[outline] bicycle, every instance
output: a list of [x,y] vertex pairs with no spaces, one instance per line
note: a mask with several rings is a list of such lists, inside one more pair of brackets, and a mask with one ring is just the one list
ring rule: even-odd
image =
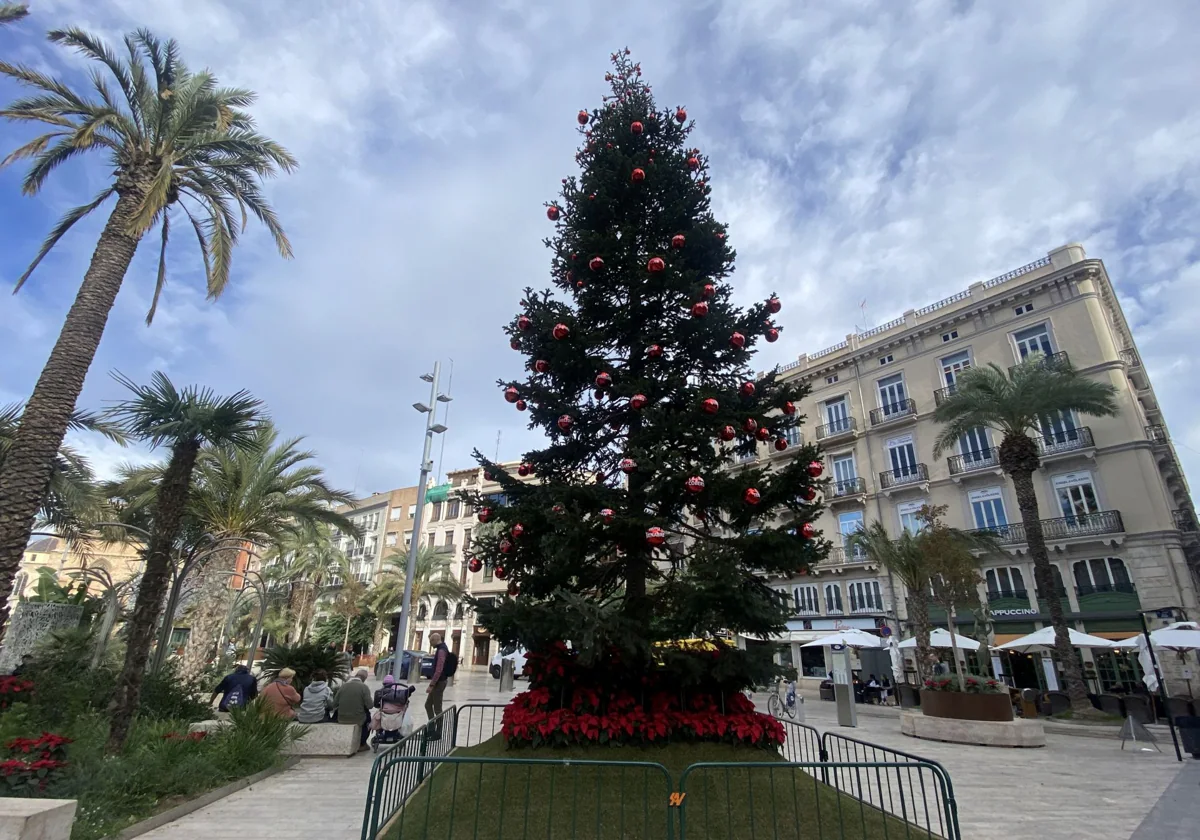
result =
[[785,715],[794,720],[801,713],[799,707],[803,700],[798,696],[795,682],[788,682],[785,698],[781,701],[778,688],[772,692],[768,700],[768,711],[774,718],[781,718]]

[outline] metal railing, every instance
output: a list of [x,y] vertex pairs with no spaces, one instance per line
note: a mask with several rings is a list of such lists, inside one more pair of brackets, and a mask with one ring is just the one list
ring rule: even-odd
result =
[[944,387],[933,391],[935,406],[940,405],[949,397],[955,394],[957,390],[957,386],[954,382]]
[[1196,515],[1193,511],[1185,509],[1172,510],[1172,516],[1175,527],[1179,530],[1185,532],[1195,532],[1200,530],[1198,524]]
[[[1040,520],[1044,538],[1048,542],[1075,538],[1125,532],[1120,510],[1110,510],[1072,516]],[[1028,542],[1024,523],[1011,523],[1006,525],[977,530],[993,533],[1002,546]]]
[[870,421],[873,426],[885,424],[905,418],[915,417],[917,413],[915,401],[911,399],[905,399],[870,411]]
[[924,463],[919,463],[902,470],[898,469],[888,470],[880,473],[880,488],[888,489],[929,480],[928,469]]
[[[1055,370],[1067,370],[1071,368],[1069,356],[1066,351],[1058,351],[1047,354],[1035,354],[1022,359],[1022,363],[1036,358],[1040,360],[1040,365],[1046,369]],[[1009,367],[1010,374],[1020,366],[1020,364]]]
[[841,546],[837,546],[830,549],[825,562],[826,565],[844,565],[848,563],[856,563],[867,562],[869,558],[866,552],[860,547],[849,549]]
[[989,602],[993,602],[1005,599],[1015,599],[1028,600],[1028,591],[1022,587],[1015,589],[1010,589],[988,590],[987,594]]
[[1110,583],[1079,585],[1075,587],[1076,594],[1080,596],[1103,593],[1117,593],[1132,594],[1136,593],[1136,586],[1131,582],[1114,582]]
[[1035,437],[1035,442],[1040,455],[1044,457],[1077,450],[1094,447],[1094,440],[1090,427],[1077,427],[1069,429],[1042,434]]
[[1141,367],[1141,361],[1136,351],[1132,349],[1124,349],[1119,351],[1119,357],[1121,361],[1131,368],[1136,368]]
[[855,433],[857,430],[857,426],[855,418],[851,416],[826,424],[817,427],[815,433],[817,439],[820,440],[834,438],[844,435]]
[[361,840],[375,840],[380,832],[433,770],[433,763],[426,759],[444,759],[454,747],[457,713],[453,706],[414,731],[375,759],[369,779]]
[[860,477],[850,479],[846,479],[834,482],[830,487],[830,498],[842,498],[865,494],[866,490],[865,480]]
[[456,713],[453,744],[454,748],[475,746],[490,739],[500,731],[505,704],[491,704],[473,703],[456,706]]
[[1169,442],[1169,436],[1166,427],[1161,424],[1151,424],[1144,427],[1147,439],[1156,444],[1164,445]]
[[998,467],[998,447],[992,447],[987,449],[975,451],[960,455],[952,456],[947,459],[948,469],[951,475],[962,474],[978,470]]

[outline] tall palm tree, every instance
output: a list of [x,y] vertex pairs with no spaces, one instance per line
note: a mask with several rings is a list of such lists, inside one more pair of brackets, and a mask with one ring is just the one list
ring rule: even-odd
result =
[[290,590],[287,609],[291,628],[296,642],[305,643],[311,630],[316,603],[320,597],[329,591],[333,581],[346,578],[351,572],[348,558],[332,538],[332,529],[324,523],[314,523],[300,529],[298,533],[286,536],[274,550],[274,564],[270,567],[271,575]]
[[262,403],[243,390],[229,397],[217,397],[211,390],[192,387],[178,389],[163,373],[155,373],[149,385],[141,386],[118,374],[115,378],[130,390],[134,396],[106,411],[108,418],[118,422],[126,433],[149,443],[153,447],[169,445],[172,452],[158,484],[150,540],[144,555],[145,567],[129,627],[125,660],[110,709],[109,751],[117,752],[123,747],[139,702],[143,676],[172,567],[173,553],[187,508],[195,465],[203,443],[230,447],[249,446],[262,419]]
[[0,3],[0,25],[4,25],[15,22],[24,18],[28,15],[28,8],[27,4],[8,3]]
[[1012,479],[1039,592],[1046,594],[1041,608],[1048,613],[1055,631],[1055,652],[1063,667],[1065,682],[1073,710],[1086,714],[1092,711],[1077,655],[1069,642],[1068,627],[1057,592],[1058,585],[1047,552],[1032,475],[1041,466],[1036,438],[1043,436],[1057,419],[1068,415],[1109,416],[1117,414],[1113,386],[1084,377],[1068,365],[1037,355],[1005,371],[995,364],[966,370],[958,377],[954,391],[936,409],[935,418],[944,425],[935,442],[935,457],[955,446],[964,436],[985,427],[1002,437],[998,452],[999,466]]
[[[447,555],[438,553],[433,547],[423,546],[418,551],[415,562],[411,595],[411,607],[415,606],[426,600],[444,600],[457,601],[463,597],[465,590],[451,573],[451,561]],[[392,552],[383,559],[380,573],[374,586],[368,594],[368,604],[377,617],[374,639],[375,650],[379,651],[382,643],[382,635],[385,622],[402,607],[407,571],[407,553],[399,550]],[[400,650],[404,640],[393,640],[393,647]]]
[[295,159],[281,146],[258,133],[246,108],[255,100],[250,91],[221,87],[208,71],[193,73],[180,61],[178,44],[142,30],[125,37],[126,56],[120,56],[101,40],[78,29],[50,31],[49,40],[73,49],[102,66],[91,77],[91,91],[82,93],[34,68],[0,61],[0,73],[33,90],[31,95],[0,109],[1,118],[51,127],[1,160],[0,167],[26,158],[32,161],[22,184],[26,195],[36,195],[59,165],[89,151],[107,151],[114,179],[96,197],[62,216],[17,284],[18,290],[41,261],[74,224],[115,196],[116,200],[59,337],[27,403],[19,430],[0,478],[0,626],[7,617],[7,598],[57,453],[125,275],[142,238],[156,227],[160,230],[158,271],[147,322],[151,321],[166,280],[166,257],[172,209],[193,227],[204,263],[210,300],[219,297],[229,282],[232,250],[251,213],[268,228],[282,256],[291,256],[291,246],[260,186],[262,179],[296,167]]

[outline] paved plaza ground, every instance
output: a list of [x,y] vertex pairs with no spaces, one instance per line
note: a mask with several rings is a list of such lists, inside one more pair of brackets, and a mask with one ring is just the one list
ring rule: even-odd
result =
[[[807,722],[822,731],[826,729],[927,757],[944,765],[954,783],[963,840],[1076,840],[1181,840],[1196,837],[1200,814],[1200,762],[1176,763],[1169,739],[1161,739],[1162,752],[1123,752],[1117,740],[1049,733],[1045,749],[1011,750],[918,741],[901,735],[896,710],[870,708],[860,713],[856,730],[838,727],[833,703],[812,698],[805,703]],[[348,759],[303,760],[299,765],[143,836],[149,840],[206,840],[243,829],[264,840],[295,840],[298,836],[337,840],[360,837],[366,787],[374,755],[367,753]],[[446,690],[445,704],[506,702],[510,695],[500,695],[497,682],[485,674],[463,674]],[[423,710],[415,714],[418,725],[424,720]],[[765,695],[757,698],[765,709]]]

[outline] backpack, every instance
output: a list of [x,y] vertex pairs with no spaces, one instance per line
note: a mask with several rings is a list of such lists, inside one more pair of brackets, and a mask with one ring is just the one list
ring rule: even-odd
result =
[[446,653],[446,657],[443,668],[443,677],[446,678],[454,676],[457,670],[459,657],[447,647]]

